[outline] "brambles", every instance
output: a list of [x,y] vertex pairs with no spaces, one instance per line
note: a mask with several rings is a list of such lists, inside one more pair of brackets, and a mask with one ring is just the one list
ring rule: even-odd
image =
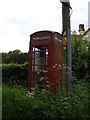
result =
[[[67,94],[65,90],[57,89],[57,91],[53,92],[46,91],[43,89],[37,94],[36,88],[33,88],[33,92],[28,94],[26,90],[24,88],[20,87],[20,88],[17,86],[11,87],[4,85],[3,86],[3,108],[3,120],[6,119],[12,118],[17,119],[29,119],[34,120],[38,119],[47,120],[49,119],[52,120],[56,119],[57,120],[64,118],[69,119],[69,118],[71,119],[75,118],[76,120],[79,119],[83,119],[88,118],[88,105],[89,101],[88,98],[88,94],[87,87],[85,83],[81,81],[80,81],[73,85],[73,89],[72,93],[68,94]],[[37,89],[38,91],[38,86]]]

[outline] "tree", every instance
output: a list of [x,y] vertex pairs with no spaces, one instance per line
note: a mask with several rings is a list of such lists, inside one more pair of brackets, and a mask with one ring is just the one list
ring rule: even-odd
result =
[[72,69],[73,75],[75,75],[78,79],[82,79],[86,77],[87,77],[88,73],[88,56],[89,58],[88,53],[88,44],[89,44],[88,40],[83,40],[83,38],[82,37],[75,34],[74,33],[74,37],[72,34]]
[[22,64],[28,61],[28,53],[24,53],[17,49],[13,51],[9,51],[8,53],[2,53],[2,59],[3,63],[7,63],[5,64],[11,63],[15,63]]

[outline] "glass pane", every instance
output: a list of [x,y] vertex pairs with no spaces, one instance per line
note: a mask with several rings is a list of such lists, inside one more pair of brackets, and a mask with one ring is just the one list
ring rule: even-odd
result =
[[32,59],[32,65],[35,65],[33,64],[38,65],[44,65],[45,63],[45,58],[37,58],[39,59],[35,59],[35,63],[34,64],[34,59]]
[[34,81],[34,85],[37,84],[39,84],[39,86],[45,86],[47,78],[47,71],[48,57],[48,45],[38,45],[33,47],[32,56],[32,86]]

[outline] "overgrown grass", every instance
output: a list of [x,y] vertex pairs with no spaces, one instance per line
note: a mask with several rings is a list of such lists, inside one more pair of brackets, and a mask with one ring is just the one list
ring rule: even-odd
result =
[[4,85],[3,86],[3,97],[2,95],[3,101],[2,111],[3,113],[3,120],[12,119],[20,120],[21,119],[28,120],[26,119],[35,120],[51,120],[72,119],[78,120],[77,119],[81,120],[80,119],[86,120],[84,119],[89,119],[88,114],[88,102],[89,104],[88,97],[88,93],[86,84],[84,82],[80,82],[80,81],[73,85],[73,89],[72,93],[67,94],[64,90],[57,89],[54,93],[43,91],[37,94],[34,91],[33,93],[29,95],[27,94],[27,90],[23,88],[17,86],[11,87]]

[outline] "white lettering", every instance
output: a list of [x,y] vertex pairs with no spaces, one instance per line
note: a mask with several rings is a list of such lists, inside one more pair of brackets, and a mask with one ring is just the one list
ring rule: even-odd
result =
[[62,42],[62,40],[55,36],[55,40],[56,40],[60,42]]
[[34,37],[31,39],[35,40],[39,40],[50,39],[50,36],[44,36],[42,37]]

